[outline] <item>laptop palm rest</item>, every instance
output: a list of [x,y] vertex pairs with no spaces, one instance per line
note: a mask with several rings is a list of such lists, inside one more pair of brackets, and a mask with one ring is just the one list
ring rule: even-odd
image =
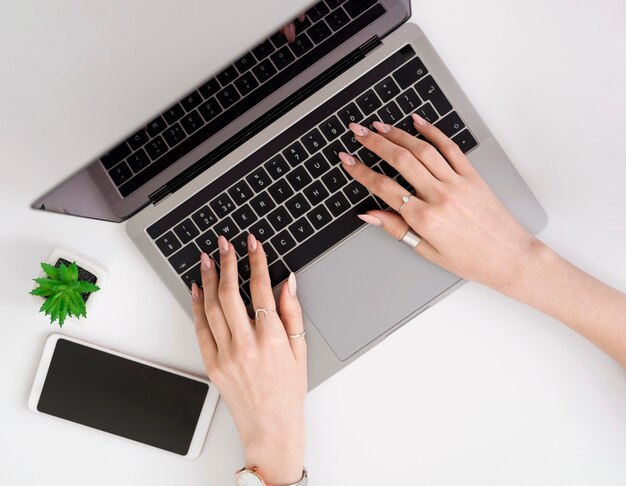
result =
[[298,277],[298,293],[304,310],[339,360],[345,360],[414,313],[421,307],[458,281],[459,277],[444,270],[419,257],[408,247],[394,240],[380,228],[369,227],[325,257]]

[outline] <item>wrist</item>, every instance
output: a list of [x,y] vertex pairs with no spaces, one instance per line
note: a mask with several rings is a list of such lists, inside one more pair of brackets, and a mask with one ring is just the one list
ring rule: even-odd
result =
[[301,479],[304,466],[305,434],[304,429],[301,433],[266,437],[262,440],[253,442],[245,446],[245,469],[257,468],[258,472],[268,485],[280,485],[296,483]]

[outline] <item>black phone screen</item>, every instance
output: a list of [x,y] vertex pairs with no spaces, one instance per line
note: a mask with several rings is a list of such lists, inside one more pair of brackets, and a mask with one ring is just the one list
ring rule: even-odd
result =
[[58,417],[182,455],[187,454],[209,388],[207,384],[63,339],[58,339],[37,407],[40,412]]

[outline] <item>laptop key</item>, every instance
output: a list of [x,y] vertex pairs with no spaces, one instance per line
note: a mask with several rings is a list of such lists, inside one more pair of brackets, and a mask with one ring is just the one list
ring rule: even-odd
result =
[[269,187],[268,191],[277,204],[281,204],[293,195],[294,191],[285,179],[281,179]]
[[216,76],[221,85],[224,87],[235,80],[238,75],[237,71],[234,66],[231,65],[225,69]]
[[401,89],[405,89],[413,84],[428,73],[427,69],[419,58],[415,57],[394,72],[392,76],[397,82]]
[[199,235],[199,231],[198,230],[191,220],[192,219],[187,218],[182,222],[174,228],[174,232],[178,237],[183,244],[188,243],[192,239]]
[[270,185],[272,181],[266,171],[262,167],[256,168],[256,170],[246,177],[246,180],[253,190],[257,193]]
[[315,206],[323,201],[329,194],[328,192],[318,179],[311,184],[303,191],[306,198],[311,204],[313,206]]
[[332,9],[336,8],[340,5],[346,1],[347,0],[326,0],[325,2],[331,10]]
[[422,103],[419,97],[413,88],[410,88],[398,96],[397,96],[395,100],[405,114],[409,114],[414,112]]
[[263,216],[276,207],[276,205],[273,201],[270,196],[267,192],[262,192],[256,196],[250,203],[255,211],[259,216]]
[[247,242],[247,232],[243,232],[238,235],[230,240],[234,247],[239,258],[242,258],[246,256],[248,251]]
[[261,83],[265,82],[277,73],[276,69],[269,59],[266,59],[252,69],[252,71]]
[[218,92],[220,88],[219,84],[215,78],[212,78],[197,90],[203,95],[204,99],[207,99],[214,95]]
[[249,260],[249,258],[246,254],[238,263],[238,273],[242,280],[246,281],[250,279],[251,274],[251,270]]
[[353,153],[362,147],[361,143],[357,141],[353,132],[349,131],[344,134],[340,139],[349,153]]
[[330,13],[325,19],[328,24],[333,31],[338,31],[348,23],[349,23],[350,19],[342,8],[338,8]]
[[167,149],[165,142],[162,137],[159,136],[148,143],[145,148],[149,156],[153,161],[157,159],[165,153]]
[[302,143],[306,148],[308,152],[312,154],[326,145],[327,143],[325,139],[317,128],[316,127],[300,139]]
[[473,136],[469,131],[470,130],[465,129],[460,133],[452,139],[461,149],[465,153],[469,152],[472,149],[478,145],[478,143]]
[[195,243],[191,242],[176,253],[173,254],[168,260],[177,273],[181,274],[198,264],[200,256],[200,252]]
[[203,120],[196,109],[181,119],[181,123],[184,129],[187,134],[191,134],[200,128],[204,125]]
[[298,57],[302,56],[312,48],[313,44],[305,32],[301,32],[301,33],[297,35],[295,42],[288,44],[294,54]]
[[314,23],[321,19],[329,13],[329,9],[324,3],[320,2],[309,9],[306,13],[307,17]]
[[339,168],[336,167],[321,177],[322,181],[331,193],[335,192],[342,188],[348,181]]
[[242,229],[246,228],[258,220],[258,218],[252,209],[249,205],[245,205],[240,208],[233,213],[232,217],[238,226]]
[[286,149],[282,152],[285,158],[293,168],[302,163],[308,156],[307,152],[299,141],[297,141],[292,144]]
[[201,231],[205,231],[210,227],[218,221],[215,215],[212,210],[207,207],[209,206],[204,206],[192,215],[192,219],[196,225]]
[[231,213],[235,209],[235,205],[231,198],[225,193],[219,196],[209,203],[210,208],[214,211],[218,218],[221,218]]
[[356,99],[356,103],[364,114],[366,116],[370,114],[382,106],[382,103],[378,97],[372,89],[370,89]]
[[307,211],[312,207],[309,203],[300,192],[293,197],[285,203],[285,205],[293,217],[297,218],[303,215]]
[[378,155],[368,149],[364,147],[359,150],[357,154],[359,159],[366,165],[371,167],[382,159]]
[[260,242],[268,241],[275,233],[274,229],[271,227],[266,219],[262,219],[250,227],[249,232],[252,233]]
[[206,122],[208,122],[214,118],[223,111],[221,107],[215,98],[212,98],[200,106],[198,110]]
[[162,132],[167,126],[165,120],[160,116],[159,116],[147,124],[146,129],[147,134],[151,137],[155,136]]
[[465,127],[465,124],[456,112],[452,112],[436,123],[435,126],[441,130],[446,136],[451,137]]
[[167,257],[177,250],[182,246],[178,239],[175,236],[173,232],[169,231],[168,232],[156,240],[155,242],[157,246],[165,257]]
[[339,155],[338,157],[339,152],[346,152],[346,149],[341,141],[342,140],[336,140],[323,150],[324,155],[331,165],[336,165],[339,161]]
[[276,286],[280,283],[286,279],[289,275],[289,271],[285,265],[282,261],[278,260],[269,266],[269,271],[271,283],[274,288]]
[[201,235],[195,240],[197,244],[201,250],[209,255],[216,250],[217,250],[218,246],[217,240],[218,236],[213,230],[209,229]]
[[247,72],[238,78],[234,83],[235,86],[241,95],[245,96],[253,90],[258,87],[259,83],[251,72]]
[[286,44],[287,44],[287,40],[282,30],[280,30],[271,36],[270,38],[272,42],[277,49]]
[[186,96],[181,100],[181,104],[186,111],[188,112],[192,110],[199,105],[202,101],[202,97],[198,91],[193,91]]
[[400,89],[393,79],[390,77],[388,77],[375,85],[374,89],[384,104],[400,93]]
[[328,141],[330,142],[333,140],[345,131],[345,127],[341,123],[339,119],[335,116],[332,116],[320,125],[319,127],[322,132]]
[[254,194],[246,182],[242,180],[238,182],[232,187],[228,191],[228,193],[234,201],[238,205],[242,204],[249,200]]
[[358,204],[358,205],[347,212],[305,241],[299,244],[295,249],[283,256],[285,262],[291,271],[297,271],[309,263],[359,228],[365,224],[355,216],[372,209],[378,209],[378,206],[372,197],[368,197]]
[[304,164],[307,169],[313,178],[318,178],[330,169],[330,165],[323,156],[322,154],[318,153],[308,160]]
[[377,2],[376,0],[349,0],[344,6],[344,8],[351,18],[355,18],[365,11]]
[[396,127],[407,132],[408,133],[414,136],[418,134],[417,130],[415,128],[413,120],[411,116],[408,116],[396,125]]
[[281,154],[277,154],[268,161],[264,166],[266,170],[274,180],[278,179],[290,170],[289,166]]
[[284,254],[291,250],[296,244],[295,240],[293,238],[287,230],[283,230],[271,239],[272,246],[276,249],[279,254]]
[[278,52],[273,53],[270,57],[276,67],[280,70],[284,69],[288,65],[295,60],[294,56],[287,46],[284,46],[277,51]]
[[213,229],[218,236],[223,236],[227,238],[231,238],[239,232],[239,229],[231,218],[227,217],[216,224]]
[[416,90],[423,100],[430,101],[440,115],[444,115],[452,110],[452,106],[434,80],[432,76],[429,75],[415,85]]
[[303,167],[299,166],[285,176],[296,192],[301,190],[310,183],[312,179]]
[[353,205],[356,204],[367,196],[368,196],[369,192],[363,185],[356,181],[352,181],[349,185],[343,188],[343,191]]
[[106,169],[110,169],[129,155],[130,155],[131,151],[127,143],[123,141],[122,143],[110,151],[105,155],[103,155],[100,159]]
[[126,140],[132,150],[136,150],[145,144],[149,139],[148,135],[146,130],[142,129]]
[[229,85],[225,88],[217,93],[216,97],[219,102],[224,109],[228,108],[236,102],[241,98],[239,94],[233,85]]
[[130,155],[127,159],[127,161],[133,171],[133,172],[137,173],[145,167],[150,164],[150,160],[143,149],[139,149],[138,151]]
[[269,39],[260,44],[252,50],[252,51],[257,60],[261,61],[271,54],[275,49],[273,45]]
[[335,218],[339,216],[344,212],[348,210],[351,206],[347,199],[340,191],[336,193],[331,195],[325,202],[326,207],[327,207]]
[[314,229],[304,216],[297,221],[291,224],[288,229],[298,242],[301,242],[310,236],[314,233]]
[[311,39],[315,44],[319,44],[332,34],[332,31],[324,21],[325,20],[321,20],[314,24],[308,29],[307,33]]
[[235,66],[240,73],[244,73],[254,65],[256,64],[255,58],[252,53],[247,53],[235,62]]
[[439,118],[439,116],[435,110],[429,102],[427,102],[417,109],[416,112],[418,115],[425,119],[432,124],[436,122]]
[[176,123],[170,127],[164,132],[163,136],[168,145],[172,147],[176,145],[182,141],[186,137],[185,133],[180,125],[181,124]]
[[115,184],[119,186],[124,182],[132,177],[132,172],[126,163],[122,162],[109,171],[109,174],[113,180]]
[[200,264],[197,264],[196,266],[184,273],[181,277],[184,283],[185,283],[189,290],[191,290],[193,281],[194,282],[201,287],[202,281],[200,268]]
[[363,113],[362,113],[353,101],[337,112],[339,118],[346,128],[351,122],[357,123],[363,119],[364,117]]
[[267,242],[262,242],[268,264],[270,264],[278,259],[278,254],[277,252],[270,243],[269,241],[265,241]]
[[170,125],[174,123],[184,115],[184,111],[180,104],[177,103],[164,112],[163,116],[166,122]]
[[275,210],[268,214],[267,218],[276,231],[280,231],[293,221],[293,219],[282,205],[275,209]]

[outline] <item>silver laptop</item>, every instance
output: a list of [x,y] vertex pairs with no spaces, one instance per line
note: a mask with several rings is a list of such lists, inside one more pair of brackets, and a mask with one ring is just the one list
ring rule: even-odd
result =
[[297,274],[309,349],[309,387],[316,386],[464,283],[460,278],[424,260],[377,228],[366,227],[355,214],[385,205],[346,175],[338,162],[338,151],[354,152],[364,163],[406,185],[406,181],[381,159],[358,144],[346,126],[352,121],[367,125],[378,119],[416,134],[409,114],[416,112],[439,127],[460,146],[496,194],[529,230],[536,233],[548,222],[544,211],[418,26],[404,22],[411,14],[408,0],[322,0],[307,11],[306,21],[297,23],[297,41],[289,44],[280,32],[271,36],[96,160],[37,200],[33,208],[126,223],[127,233],[191,318],[190,283],[200,281],[199,256],[201,251],[217,256],[217,235],[229,237],[238,252],[242,299],[250,305],[246,236],[250,232],[262,241],[267,252],[273,286],[278,286],[292,270]]

